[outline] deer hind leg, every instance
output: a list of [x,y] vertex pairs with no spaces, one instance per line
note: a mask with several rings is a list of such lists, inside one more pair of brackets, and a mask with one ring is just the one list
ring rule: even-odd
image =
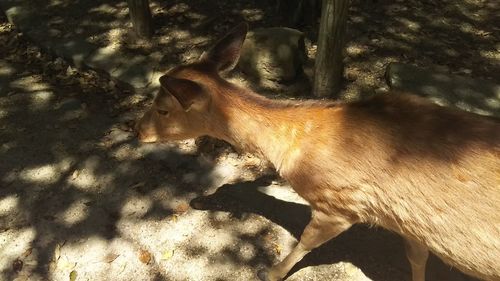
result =
[[424,245],[414,240],[405,237],[405,244],[406,254],[411,266],[412,272],[412,281],[425,281],[426,264],[429,254],[428,248]]
[[258,277],[263,281],[275,281],[282,280],[297,262],[298,262],[308,253],[315,248],[330,240],[349,228],[354,223],[340,216],[336,217],[328,216],[322,213],[313,211],[311,220],[305,229],[298,244],[283,261],[273,266],[269,271],[264,270],[258,271]]

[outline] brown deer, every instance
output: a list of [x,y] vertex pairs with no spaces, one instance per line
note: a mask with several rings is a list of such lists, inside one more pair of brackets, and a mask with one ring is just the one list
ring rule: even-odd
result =
[[404,236],[407,255],[411,265],[413,281],[425,281],[425,265],[430,250],[447,263],[473,276],[487,280],[500,280],[500,120],[439,106],[417,97],[400,93],[378,95],[364,101],[345,103],[318,101],[292,102],[268,99],[224,80],[219,73],[233,68],[237,62],[248,27],[243,23],[233,29],[196,63],[176,67],[160,78],[161,87],[151,107],[136,125],[140,141],[151,142],[186,139],[206,135],[223,140],[267,158],[300,195],[311,204],[312,216],[297,245],[285,259],[267,271],[260,271],[258,275],[261,280],[282,280],[292,267],[310,251],[358,223],[380,226]]

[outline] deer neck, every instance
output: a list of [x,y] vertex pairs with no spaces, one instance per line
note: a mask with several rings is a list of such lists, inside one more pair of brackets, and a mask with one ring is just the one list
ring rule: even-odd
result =
[[248,152],[254,153],[264,157],[272,163],[279,172],[283,169],[285,160],[299,139],[298,127],[296,123],[293,119],[293,111],[289,108],[281,107],[274,103],[279,103],[279,101],[273,101],[262,97],[254,96],[251,98],[236,97],[226,98],[220,101],[221,103],[218,126],[214,131],[214,137],[222,139]]

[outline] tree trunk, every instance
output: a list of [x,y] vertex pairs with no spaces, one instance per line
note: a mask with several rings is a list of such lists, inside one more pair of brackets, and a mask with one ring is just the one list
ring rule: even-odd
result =
[[128,3],[130,15],[133,25],[134,29],[136,33],[139,37],[147,38],[151,38],[153,33],[152,24],[152,18],[149,5],[149,0],[128,0]]
[[343,59],[344,39],[348,12],[349,0],[323,0],[321,18],[318,39],[318,47],[315,62],[315,70],[314,77],[313,94],[318,97],[334,96],[338,96],[341,86],[343,71]]

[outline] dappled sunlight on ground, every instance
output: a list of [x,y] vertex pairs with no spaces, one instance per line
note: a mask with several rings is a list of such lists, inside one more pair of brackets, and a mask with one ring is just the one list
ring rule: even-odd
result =
[[[8,80],[1,83],[0,98],[0,186],[0,279],[11,280],[68,280],[70,273],[77,274],[79,279],[100,280],[136,280],[201,278],[205,275],[232,281],[243,273],[253,277],[255,265],[269,265],[275,253],[272,247],[264,250],[255,234],[263,230],[287,232],[276,227],[269,228],[265,219],[255,216],[242,222],[226,212],[215,215],[217,227],[211,224],[213,214],[209,211],[194,211],[189,204],[191,199],[214,191],[220,185],[229,181],[236,181],[243,175],[251,176],[243,159],[234,153],[227,157],[228,146],[219,147],[220,155],[200,153],[194,140],[164,144],[138,144],[130,128],[145,100],[144,96],[132,94],[93,72],[80,72],[63,62],[55,60],[21,39],[16,48],[0,50],[9,54],[7,63],[12,66],[3,72]],[[214,262],[222,256],[221,251],[232,251],[238,259],[231,262]],[[239,244],[241,235],[249,237],[241,254]],[[11,63],[23,55],[28,55],[27,64]],[[194,248],[206,250],[197,254]],[[268,251],[264,258],[262,251]]]
[[[486,1],[469,1],[465,3],[457,1],[443,1],[438,3],[417,1],[387,1],[383,0],[370,2],[362,1],[354,1],[349,12],[350,20],[347,45],[346,72],[346,77],[349,82],[344,95],[349,98],[363,96],[370,92],[372,87],[382,92],[387,90],[383,77],[386,66],[391,62],[398,62],[409,63],[431,69],[453,74],[464,74],[475,77],[496,80],[494,73],[499,72],[498,63],[498,57],[500,53],[493,42],[498,41],[500,35],[494,27],[495,15],[500,9],[499,5]],[[483,54],[490,54],[486,58]]]
[[[310,210],[286,184],[276,179],[264,162],[250,155],[238,155],[226,144],[205,140],[152,144],[138,144],[131,127],[145,105],[151,102],[151,94],[134,93],[128,88],[94,71],[82,71],[30,44],[3,19],[0,28],[0,109],[0,280],[69,280],[71,272],[76,272],[78,280],[252,280],[257,269],[271,265],[284,257],[292,248],[310,217]],[[444,14],[430,3],[417,1],[380,1],[376,4],[353,0],[347,46],[345,98],[358,98],[376,91],[386,91],[382,73],[389,62],[401,61],[491,80],[498,70],[498,52],[492,43],[499,36],[491,25],[490,5],[482,1],[466,1],[467,5],[458,5],[445,0]],[[126,76],[129,69],[147,73],[146,83],[157,83],[158,76],[173,65],[194,61],[222,33],[241,19],[249,21],[252,28],[279,25],[282,20],[273,7],[263,0],[245,2],[215,1],[151,1],[157,33],[151,42],[137,40],[128,32],[129,21],[125,2],[51,0],[37,2],[40,13],[48,19],[45,41],[73,43],[75,38],[99,45],[96,50],[88,50],[84,44],[79,57],[93,53],[96,65],[114,61],[128,66],[120,75]],[[409,278],[409,269],[400,238],[383,230],[357,226],[314,251],[293,269],[289,280],[399,281]],[[430,271],[437,276],[434,280],[453,281],[462,276],[435,259],[430,262]],[[304,27],[309,38],[307,75],[311,76],[316,41],[314,27]],[[231,81],[265,91],[237,72],[230,75]],[[130,62],[116,56],[117,49],[124,49],[135,56]],[[151,58],[161,65],[141,65]],[[495,107],[500,97],[485,101]],[[284,86],[275,92],[283,93],[291,89]],[[465,48],[463,42],[473,42]],[[269,90],[264,94],[277,94]]]

